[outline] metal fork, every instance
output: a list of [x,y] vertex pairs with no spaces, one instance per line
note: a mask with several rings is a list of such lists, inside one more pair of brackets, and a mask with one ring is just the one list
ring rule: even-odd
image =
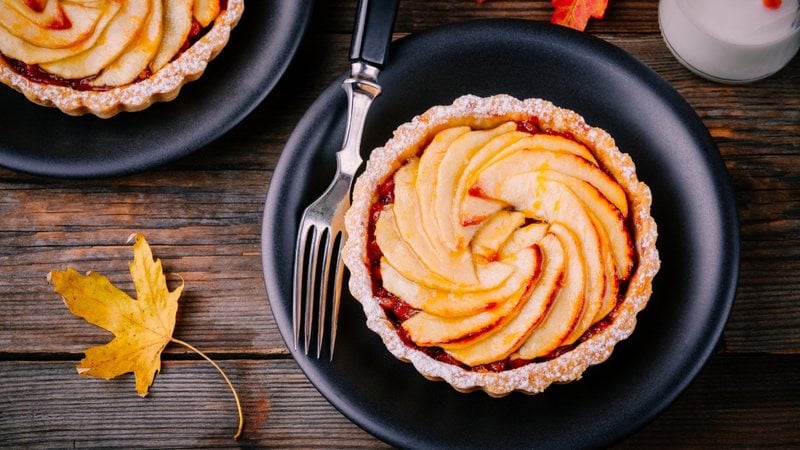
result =
[[[360,0],[350,53],[351,73],[342,86],[347,93],[348,103],[347,125],[342,149],[336,153],[337,169],[334,179],[322,195],[305,209],[300,223],[295,251],[293,302],[293,331],[295,351],[299,346],[301,327],[304,333],[304,352],[308,354],[312,335],[314,331],[314,311],[316,306],[316,357],[320,357],[325,331],[326,310],[329,296],[328,289],[332,289],[332,309],[330,325],[330,357],[332,361],[337,331],[338,315],[344,269],[340,253],[345,240],[344,215],[350,205],[350,190],[355,173],[361,164],[360,147],[366,115],[373,101],[381,92],[377,78],[386,56],[386,52],[390,39],[398,0]],[[331,283],[330,277],[332,264],[334,277]]]

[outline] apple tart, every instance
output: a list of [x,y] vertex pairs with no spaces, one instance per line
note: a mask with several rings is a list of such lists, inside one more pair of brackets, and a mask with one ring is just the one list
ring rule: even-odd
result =
[[540,99],[517,100],[505,94],[487,98],[463,96],[449,106],[436,106],[398,128],[385,146],[374,150],[355,186],[352,205],[346,216],[347,239],[343,260],[350,270],[350,290],[363,306],[369,327],[379,335],[391,353],[403,361],[410,361],[425,378],[446,381],[459,391],[482,389],[494,397],[516,390],[536,394],[552,384],[578,380],[589,366],[606,361],[615,345],[633,332],[637,314],[649,302],[652,280],[660,266],[656,245],[656,225],[650,214],[651,195],[648,187],[637,179],[634,163],[604,130],[588,126],[580,115]]
[[21,92],[33,102],[47,106],[54,106],[71,115],[93,114],[103,118],[111,117],[121,111],[139,111],[158,101],[168,101],[175,98],[184,84],[201,76],[207,65],[225,46],[244,9],[243,0],[0,0],[0,81]]

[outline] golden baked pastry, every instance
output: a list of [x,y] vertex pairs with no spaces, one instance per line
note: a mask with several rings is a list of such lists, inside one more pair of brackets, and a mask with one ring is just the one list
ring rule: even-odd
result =
[[496,397],[515,390],[537,394],[552,383],[579,379],[588,366],[607,360],[615,344],[633,332],[637,314],[649,301],[652,280],[659,267],[656,225],[650,215],[651,194],[647,186],[637,180],[634,163],[604,130],[588,126],[580,115],[539,99],[519,100],[503,94],[488,98],[462,96],[451,105],[435,107],[398,128],[384,147],[373,150],[365,171],[356,182],[352,206],[345,217],[348,236],[343,259],[351,272],[350,290],[363,306],[369,327],[380,335],[392,355],[411,363],[427,378],[444,380],[460,391],[481,389]]
[[197,79],[228,41],[231,29],[236,25],[243,11],[243,0],[0,0],[0,81],[21,92],[33,102],[47,106],[54,106],[71,115],[91,113],[104,118],[110,117],[121,111],[136,111],[146,108],[155,102],[172,100],[186,82]]

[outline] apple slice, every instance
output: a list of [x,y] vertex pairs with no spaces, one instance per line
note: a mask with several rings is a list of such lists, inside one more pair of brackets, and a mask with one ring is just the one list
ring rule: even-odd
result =
[[[465,346],[491,333],[513,317],[528,295],[534,284],[531,272],[525,272],[520,275],[523,282],[519,284],[518,288],[505,298],[499,298],[492,296],[486,296],[496,304],[491,308],[486,308],[473,314],[465,316],[447,317],[436,315],[426,311],[420,311],[405,321],[402,326],[411,340],[421,346],[448,345],[448,348]],[[534,260],[538,258],[538,250],[530,248],[518,254],[522,264],[533,266]],[[457,296],[456,301],[462,301]]]
[[605,276],[600,250],[600,235],[591,218],[591,213],[575,194],[563,184],[545,179],[541,175],[541,171],[512,176],[499,186],[498,196],[529,216],[547,222],[552,226],[560,224],[572,231],[577,238],[587,268],[585,298],[586,307],[592,318],[602,303],[605,282]]
[[[446,246],[452,251],[458,251],[464,249],[469,241],[468,237],[471,233],[460,230],[462,224],[453,210],[459,206],[456,200],[456,188],[463,171],[473,155],[492,139],[498,136],[515,130],[517,125],[513,122],[507,122],[490,130],[471,131],[460,136],[451,143],[444,154],[438,166],[435,180],[426,180],[429,183],[433,181],[433,214]],[[424,178],[418,178],[418,189],[419,181]],[[425,159],[424,153],[421,160]]]
[[103,70],[101,74],[89,83],[94,86],[121,86],[135,81],[143,71],[145,71],[159,47],[163,31],[163,18],[161,1],[156,0],[152,2],[152,7],[143,33],[140,34],[139,39],[118,58]]
[[468,187],[473,186],[478,175],[486,168],[507,157],[521,152],[532,151],[548,151],[568,155],[573,155],[585,160],[588,164],[596,166],[596,160],[586,147],[582,145],[563,137],[541,133],[532,135],[524,132],[515,132],[515,134],[521,134],[523,138],[515,139],[506,145],[484,152],[479,152],[476,156],[475,162],[469,167],[470,175],[466,181]]
[[496,288],[482,291],[460,293],[426,287],[408,279],[390,265],[384,257],[381,261],[381,273],[384,288],[413,307],[431,314],[444,317],[462,317],[493,309],[516,294],[536,277],[541,262],[539,253],[532,251],[530,247],[502,261],[514,267],[514,271],[509,278]]
[[[603,283],[601,289],[596,293],[586,290],[585,302],[578,318],[569,334],[564,339],[560,345],[567,345],[571,344],[581,337],[595,322],[595,318],[598,312],[609,299],[608,296],[611,292],[610,286],[617,282],[614,276],[613,261],[610,272],[605,269],[609,268],[607,254],[602,251],[609,249],[608,241],[602,228],[595,217],[590,214],[589,216],[598,232],[600,248],[600,260],[593,262],[599,264],[595,266],[591,265],[592,261],[584,261],[587,263],[586,270],[599,271],[602,273],[602,277]],[[555,224],[556,231],[561,227]]]
[[550,170],[586,181],[592,185],[617,207],[624,217],[627,217],[628,205],[625,193],[616,181],[596,166],[577,156],[567,153],[538,150],[525,150],[510,154],[484,167],[473,189],[477,190],[492,198],[498,198],[494,194],[497,185],[503,183],[504,179],[517,174],[546,170]]
[[[617,303],[620,284],[619,279],[615,276],[616,270],[614,258],[611,247],[611,245],[607,239],[601,237],[601,254],[603,261],[603,269],[606,275],[605,280],[605,284],[602,303],[591,322],[593,324],[607,316],[613,310]],[[596,217],[592,217],[596,229],[602,230],[603,226]]]
[[149,16],[152,0],[127,0],[119,12],[108,25],[94,46],[76,55],[57,61],[41,64],[42,68],[50,73],[66,79],[79,79],[98,74],[113,61],[133,42],[137,41],[144,28],[144,23]]
[[25,0],[0,0],[0,25],[15,36],[35,46],[53,49],[63,48],[73,46],[91,35],[95,25],[102,14],[102,9],[79,3],[75,4],[50,1],[45,4],[43,10],[38,12],[28,7]]
[[440,229],[436,219],[435,192],[438,170],[450,146],[460,137],[466,135],[470,132],[470,128],[465,126],[446,129],[436,134],[429,145],[425,148],[419,159],[419,163],[416,172],[415,189],[420,209],[425,213],[420,216],[422,228],[435,248],[458,250],[446,244],[447,240],[444,231]]
[[477,230],[474,226],[480,224],[489,217],[508,206],[503,202],[493,199],[487,199],[475,196],[469,195],[464,198],[460,205],[460,212],[456,213],[461,221],[462,228],[460,230],[461,234],[460,239],[470,240]]
[[626,279],[632,271],[634,250],[632,241],[625,224],[625,220],[618,209],[592,185],[585,181],[550,170],[543,170],[520,176],[531,176],[540,181],[547,180],[563,184],[577,196],[583,204],[585,208],[589,210],[593,219],[597,218],[596,228],[603,233],[601,238],[610,241],[611,252],[615,266],[615,271],[609,273],[619,279]]
[[164,9],[164,31],[162,37],[161,42],[156,54],[150,64],[150,69],[154,73],[174,59],[188,38],[192,26],[193,0],[170,0],[166,2]]
[[[512,131],[496,137],[474,153],[463,170],[459,178],[454,195],[456,208],[453,212],[453,222],[466,226],[480,222],[506,206],[495,200],[483,199],[470,195],[469,190],[475,183],[481,167],[496,154],[519,140],[531,135],[527,133],[518,131]],[[461,239],[469,240],[470,236],[465,232],[461,235]]]
[[432,288],[448,290],[454,288],[456,284],[434,272],[430,271],[406,242],[402,240],[394,218],[394,214],[392,208],[387,208],[380,213],[375,226],[375,235],[376,241],[381,250],[392,266],[398,270],[405,278]]
[[526,219],[522,213],[511,211],[500,211],[487,220],[478,230],[470,243],[473,256],[478,256],[487,261],[492,261],[498,258],[498,251],[501,246],[511,235],[515,230],[523,225]]
[[[505,206],[495,199],[487,198],[480,198],[476,199],[469,197],[467,193],[472,192],[487,195],[481,191],[482,186],[477,183],[482,171],[508,156],[529,151],[549,151],[570,155],[584,159],[587,165],[597,168],[595,158],[585,146],[561,136],[544,134],[531,135],[523,132],[513,132],[499,137],[477,152],[465,170],[459,182],[458,190],[456,194],[462,205],[458,216],[462,224],[477,223]],[[627,211],[627,201],[622,190],[613,186],[608,188],[609,192],[613,191],[623,211]],[[597,178],[606,175],[598,169]]]
[[539,133],[530,138],[527,142],[529,146],[527,149],[545,150],[549,151],[570,153],[580,157],[588,161],[594,165],[598,165],[594,155],[589,151],[587,147],[580,143],[562,136],[543,133]]
[[479,169],[479,171],[511,155],[522,152],[529,151],[548,151],[576,156],[580,157],[592,165],[596,165],[596,161],[586,147],[568,139],[558,136],[540,133],[532,135],[528,134],[525,138],[519,140],[498,152],[485,162]]
[[377,243],[387,260],[402,276],[423,286],[431,288],[454,292],[474,292],[496,288],[508,278],[513,272],[513,267],[500,261],[478,266],[477,271],[479,283],[475,284],[459,284],[430,270],[414,252],[408,244],[401,238],[394,219],[394,213],[390,207],[382,211],[376,223],[375,236]]
[[559,285],[564,275],[566,261],[563,246],[553,235],[547,235],[541,242],[543,257],[543,267],[542,272],[531,295],[524,303],[519,313],[499,330],[468,346],[460,348],[455,348],[446,344],[442,346],[450,355],[459,361],[470,366],[479,365],[501,360],[510,355],[530,334],[537,326],[545,316],[559,289]]
[[587,271],[576,236],[565,227],[556,223],[550,230],[550,237],[556,236],[563,247],[566,258],[566,272],[560,289],[544,320],[529,334],[514,355],[515,358],[532,359],[548,354],[557,348],[571,332],[579,318],[585,302],[585,283]]
[[[446,317],[438,316],[421,311],[413,315],[401,325],[410,339],[419,346],[440,346],[450,348],[460,348],[465,347],[491,334],[502,327],[509,320],[514,317],[519,308],[524,304],[523,298],[527,295],[526,289],[521,289],[510,297],[501,302],[494,308],[471,315],[462,317]],[[526,288],[533,284],[527,284]]]
[[602,239],[609,241],[610,247],[615,265],[615,272],[609,272],[612,277],[616,271],[616,279],[627,279],[633,269],[633,258],[634,250],[632,241],[625,224],[625,220],[620,211],[592,185],[582,180],[552,171],[547,170],[540,173],[546,179],[562,183],[570,189],[581,201],[597,220],[595,224],[597,229],[603,232]]
[[502,246],[499,250],[500,259],[503,260],[516,253],[521,249],[526,247],[530,247],[538,243],[547,233],[549,225],[545,223],[532,223],[514,231],[511,236]]
[[89,49],[96,44],[105,31],[110,22],[114,19],[121,9],[121,4],[117,2],[105,3],[101,14],[94,25],[91,35],[70,46],[62,48],[50,48],[43,46],[38,46],[24,40],[10,33],[4,26],[0,26],[0,52],[7,56],[24,62],[28,64],[40,64],[59,60],[76,55]]
[[210,25],[216,18],[219,14],[221,9],[219,0],[195,0],[194,3],[193,13],[194,17],[200,24],[204,28]]
[[472,256],[467,249],[452,253],[439,239],[438,227],[433,219],[430,203],[424,203],[431,198],[419,196],[421,190],[418,180],[426,173],[422,169],[423,159],[412,158],[394,174],[394,191],[395,197],[393,207],[395,222],[402,237],[428,268],[432,271],[459,284],[472,285],[478,284],[478,281]]

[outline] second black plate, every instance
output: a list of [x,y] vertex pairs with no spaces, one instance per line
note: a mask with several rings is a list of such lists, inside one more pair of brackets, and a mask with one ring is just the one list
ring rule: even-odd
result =
[[184,86],[180,95],[171,102],[155,104],[146,110],[134,113],[121,113],[110,119],[99,119],[90,115],[72,118],[53,108],[42,107],[29,102],[24,96],[5,86],[0,86],[0,117],[3,121],[0,136],[0,165],[16,170],[42,175],[65,177],[94,177],[119,175],[147,169],[189,154],[227,132],[256,107],[276,84],[288,66],[300,43],[311,15],[313,0],[296,1],[266,1],[248,2],[240,23],[232,30],[230,42],[215,60],[211,62],[201,78]]
[[[375,436],[397,446],[419,448],[445,447],[460,448],[572,448],[608,445],[638,430],[662,412],[696,376],[718,342],[730,309],[737,280],[739,251],[738,220],[731,185],[719,154],[703,123],[678,93],[649,68],[620,49],[598,39],[550,24],[503,20],[456,24],[406,38],[393,44],[387,69],[378,78],[384,89],[370,112],[363,142],[364,154],[385,142],[397,126],[436,104],[448,104],[463,94],[488,95],[506,93],[520,98],[541,97],[582,114],[588,123],[606,129],[635,161],[639,178],[650,186],[654,199],[652,213],[658,225],[662,268],[654,282],[654,293],[632,336],[618,345],[608,362],[588,369],[581,381],[551,387],[535,397],[516,393],[497,400],[481,392],[461,394],[445,384],[426,380],[410,366],[393,358],[376,335],[366,328],[360,306],[350,295],[344,294],[337,349],[332,363],[293,351],[293,356],[314,385],[343,414]],[[270,304],[284,339],[291,346],[292,264],[297,225],[303,209],[324,190],[335,169],[335,153],[342,141],[346,100],[337,82],[325,91],[300,122],[286,146],[270,184],[263,225],[263,263]]]

